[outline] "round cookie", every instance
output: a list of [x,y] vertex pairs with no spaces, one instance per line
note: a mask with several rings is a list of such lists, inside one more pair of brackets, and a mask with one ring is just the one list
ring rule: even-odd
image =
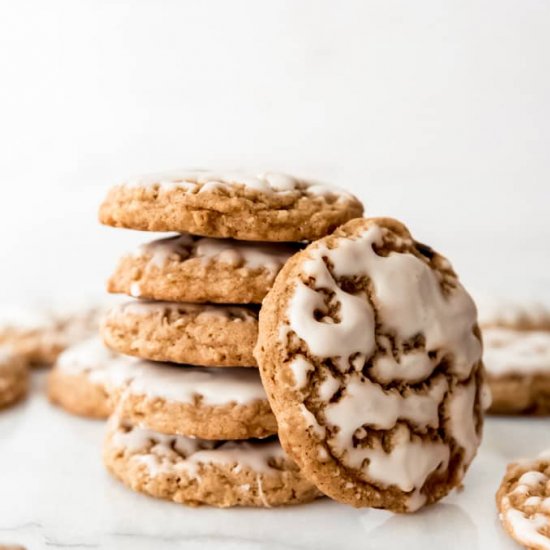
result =
[[28,385],[28,370],[27,363],[24,357],[3,345],[0,349],[0,409],[4,408],[18,401],[26,394]]
[[101,331],[105,342],[112,350],[146,359],[206,366],[256,366],[253,351],[257,338],[258,322],[257,309],[240,306],[231,306],[141,301],[133,301],[113,307],[104,319]]
[[277,433],[277,424],[268,402],[257,369],[238,368],[226,369],[169,365],[141,362],[134,376],[118,398],[117,415],[132,425],[167,434],[175,434],[215,440],[263,438]]
[[67,411],[74,414],[86,417],[103,419],[108,417],[112,412],[114,405],[113,394],[132,379],[136,372],[137,365],[141,362],[136,359],[114,353],[106,348],[99,337],[94,337],[68,348],[58,358],[48,377],[48,396],[51,402],[60,406]]
[[123,293],[134,297],[175,302],[206,302],[243,304],[260,303],[272,285],[276,275],[290,256],[299,250],[299,246],[283,243],[259,243],[226,239],[212,239],[184,234],[157,240],[142,246],[134,253],[123,256],[108,283],[108,292]]
[[267,507],[308,502],[320,496],[318,490],[301,475],[298,469],[285,455],[276,439],[225,442],[194,439],[182,436],[171,436],[131,426],[122,422],[115,415],[110,422],[104,446],[104,463],[113,475],[135,491],[189,505],[205,504],[218,507],[244,506]]
[[99,210],[99,219],[103,224],[140,230],[186,232],[204,236],[245,240],[276,241],[292,241],[313,240],[328,234],[344,222],[362,215],[363,207],[354,196],[337,188],[303,180],[279,173],[267,173],[256,176],[236,172],[218,173],[210,171],[184,171],[177,173],[166,173],[142,177],[111,188]]
[[547,451],[534,460],[526,460],[513,463],[508,465],[506,473],[496,495],[496,502],[501,522],[508,533],[516,542],[530,549],[537,550],[550,550],[550,453]]
[[550,414],[550,331],[536,330],[525,330],[509,328],[488,327],[482,329],[484,345],[484,353],[483,358],[492,395],[492,402],[489,412],[495,414]]
[[415,242],[404,225],[392,219],[365,219],[351,221],[326,238],[317,241],[289,260],[263,303],[260,315],[260,333],[256,354],[267,395],[278,422],[280,442],[305,475],[328,496],[357,507],[368,506],[402,512],[413,511],[446,495],[453,488],[459,486],[480,442],[482,426],[483,368],[475,305],[458,280],[448,261],[425,245]]
[[90,307],[58,309],[34,307],[13,306],[0,308],[0,345],[8,345],[19,355],[23,356],[31,366],[43,366],[53,364],[60,353],[69,346],[97,332],[102,307]]

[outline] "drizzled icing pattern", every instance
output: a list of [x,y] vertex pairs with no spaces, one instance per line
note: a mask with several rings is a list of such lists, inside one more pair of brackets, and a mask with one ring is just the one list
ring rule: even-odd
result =
[[220,191],[225,191],[238,187],[266,194],[287,194],[297,192],[314,196],[332,196],[339,200],[347,200],[352,198],[350,194],[336,187],[316,182],[301,180],[287,174],[272,172],[267,172],[255,175],[239,171],[218,172],[206,170],[197,170],[160,173],[143,176],[130,180],[123,185],[127,187],[145,187],[156,185],[162,190],[168,191],[175,189],[183,190],[189,193],[202,193]]
[[225,441],[227,442],[210,441],[174,435],[166,435],[146,429],[125,425],[117,416],[116,411],[109,425],[109,430],[112,434],[112,445],[133,455],[132,459],[145,465],[150,475],[154,477],[162,473],[183,471],[191,477],[198,478],[200,466],[207,467],[211,465],[228,466],[236,473],[245,467],[257,474],[268,475],[278,475],[280,470],[272,465],[286,459],[284,452],[278,441],[274,440]]
[[550,331],[521,331],[508,328],[488,327],[483,329],[484,351],[484,363],[489,374],[495,376],[501,376],[514,373],[527,374],[550,373]]
[[[427,263],[411,252],[377,253],[373,247],[382,247],[388,238],[398,250],[414,247],[414,242],[395,235],[382,226],[371,223],[355,238],[341,238],[332,249],[324,244],[313,245],[301,266],[302,278],[297,281],[286,312],[288,325],[279,332],[283,346],[294,333],[317,365],[300,358],[289,365],[295,380],[295,388],[306,402],[302,406],[304,420],[318,436],[324,438],[330,451],[344,466],[357,469],[364,480],[379,486],[395,485],[409,495],[409,510],[416,509],[426,501],[421,488],[431,475],[448,467],[450,458],[450,437],[463,452],[462,463],[458,468],[459,476],[474,456],[479,443],[475,408],[480,399],[480,390],[473,372],[480,365],[481,345],[475,333],[476,307],[453,273],[444,293],[440,274]],[[369,280],[364,290],[351,295],[338,280]],[[370,430],[391,430],[391,450],[382,447],[381,441]],[[320,381],[306,394],[306,381],[313,371]],[[440,258],[439,267],[449,271],[450,266]],[[336,371],[327,368],[327,362],[335,367]]]
[[150,256],[150,263],[160,268],[170,260],[184,261],[195,258],[206,264],[213,262],[217,262],[237,267],[243,266],[252,269],[264,269],[274,274],[279,271],[291,255],[297,251],[297,247],[288,244],[276,243],[259,243],[229,239],[219,239],[195,237],[187,234],[183,234],[157,240],[141,246],[135,256]]
[[524,472],[516,482],[512,484],[508,493],[503,495],[499,504],[501,520],[505,523],[516,540],[527,547],[532,547],[550,549],[550,483],[548,459],[548,455],[544,452],[537,460],[518,464]]

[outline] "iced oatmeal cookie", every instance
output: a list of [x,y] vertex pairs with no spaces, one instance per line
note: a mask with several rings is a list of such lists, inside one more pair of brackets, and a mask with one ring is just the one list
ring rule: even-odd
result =
[[482,348],[474,303],[457,278],[448,261],[431,248],[414,240],[404,225],[392,219],[355,219],[291,258],[277,278],[262,307],[256,355],[265,389],[278,422],[280,442],[305,476],[330,497],[357,507],[370,506],[404,513],[438,500],[459,485],[480,444],[483,419],[483,381]]

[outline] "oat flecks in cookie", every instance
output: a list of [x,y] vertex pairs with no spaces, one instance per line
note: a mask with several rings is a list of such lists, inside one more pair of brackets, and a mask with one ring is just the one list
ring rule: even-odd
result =
[[260,303],[272,285],[277,274],[288,259],[300,249],[300,245],[287,243],[263,243],[199,237],[184,234],[153,241],[142,246],[134,252],[123,256],[108,283],[108,291],[116,293],[123,293],[134,297],[175,302],[206,302],[243,304]]
[[318,490],[301,475],[297,467],[286,457],[276,439],[227,442],[219,441],[206,441],[179,436],[165,435],[129,425],[115,415],[110,421],[104,447],[104,462],[112,474],[135,491],[189,505],[205,504],[218,507],[243,506],[267,507],[308,502],[321,496]]
[[550,550],[550,453],[547,451],[534,460],[525,460],[516,462],[509,465],[496,496],[496,502],[501,522],[508,533],[515,541],[531,549],[540,550]]
[[0,410],[17,402],[26,394],[28,386],[28,367],[26,358],[7,346],[0,346]]
[[260,312],[260,334],[256,354],[267,393],[278,422],[280,441],[308,478],[330,497],[357,506],[372,506],[401,512],[412,511],[437,500],[461,484],[465,472],[476,453],[481,438],[483,372],[480,337],[474,303],[459,282],[448,261],[427,246],[416,243],[403,225],[391,219],[367,219],[352,221],[294,256],[281,271]]
[[112,188],[100,208],[99,218],[102,223],[113,226],[144,230],[186,232],[204,236],[259,241],[294,241],[311,240],[324,236],[346,221],[362,215],[363,207],[354,196],[337,188],[276,173],[253,175],[237,172],[218,173],[209,171],[197,171],[162,174],[143,177]]
[[113,307],[104,319],[101,330],[103,338],[107,346],[118,352],[156,361],[166,361],[204,366],[235,367],[239,366],[256,367],[256,362],[253,356],[253,350],[257,339],[258,321],[257,307],[142,301],[132,301]]
[[211,440],[261,438],[275,434],[277,430],[276,421],[270,407],[257,370],[243,368],[217,369],[201,367],[179,366],[142,362],[132,380],[118,398],[118,415],[128,423],[167,434],[177,434]]

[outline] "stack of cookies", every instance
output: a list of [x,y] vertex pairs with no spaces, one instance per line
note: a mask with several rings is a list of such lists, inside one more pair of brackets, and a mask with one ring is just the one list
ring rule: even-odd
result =
[[[112,411],[104,451],[107,469],[133,489],[161,498],[191,504],[271,506],[309,501],[320,495],[319,490],[301,474],[296,465],[285,455],[277,439],[277,423],[261,381],[253,351],[258,337],[258,316],[261,303],[285,262],[307,242],[325,236],[343,223],[362,214],[362,206],[352,195],[329,187],[278,174],[252,176],[236,173],[193,172],[145,177],[112,188],[101,207],[100,222],[115,227],[177,233],[149,243],[122,258],[107,286],[110,292],[130,295],[132,300],[112,308],[102,324],[102,337],[109,349],[124,356],[108,359],[97,342],[88,344],[96,347],[97,357],[111,366],[94,379],[100,390],[93,395],[108,395],[100,415]],[[95,370],[77,368],[75,376]]]

